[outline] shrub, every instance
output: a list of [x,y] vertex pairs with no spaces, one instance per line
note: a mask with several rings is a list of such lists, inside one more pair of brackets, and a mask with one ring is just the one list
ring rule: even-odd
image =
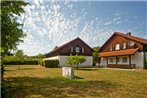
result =
[[39,65],[44,66],[45,66],[44,61],[45,60],[39,60],[38,64],[39,62]]
[[53,68],[58,67],[59,63],[59,61],[57,60],[42,60],[41,65],[46,67],[47,68]]
[[38,60],[27,60],[23,61],[15,60],[9,60],[11,61],[7,60],[6,62],[6,59],[3,63],[5,64],[3,65],[37,65],[38,64]]

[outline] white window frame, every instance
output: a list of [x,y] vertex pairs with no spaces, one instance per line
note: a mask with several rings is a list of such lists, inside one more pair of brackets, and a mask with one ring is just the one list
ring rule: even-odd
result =
[[126,42],[124,42],[123,45],[123,49],[126,49]]
[[75,48],[77,53],[81,52],[80,51],[80,48],[78,47]]
[[73,52],[73,47],[71,47],[71,52]]
[[112,51],[112,46],[110,46],[110,51]]
[[122,60],[123,63],[127,63],[128,62],[128,58],[127,57],[123,57]]
[[120,50],[120,44],[115,44],[115,50]]
[[82,48],[82,53],[84,53],[84,48]]
[[113,63],[113,58],[109,58],[109,62]]

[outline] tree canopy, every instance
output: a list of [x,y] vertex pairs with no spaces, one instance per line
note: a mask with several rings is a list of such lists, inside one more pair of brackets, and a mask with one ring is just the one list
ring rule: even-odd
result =
[[18,42],[23,42],[22,38],[26,36],[21,27],[23,25],[17,21],[17,17],[15,16],[19,16],[26,11],[24,11],[24,7],[28,5],[29,4],[24,1],[6,1],[2,0],[1,3],[1,14],[0,12],[1,16],[1,46],[0,50],[2,53],[2,55],[7,54],[8,51],[12,49],[16,49],[16,46],[20,43]]
[[69,55],[71,56],[67,57],[67,64],[72,65],[70,66],[77,65],[77,70],[80,63],[81,64],[86,61],[86,60],[85,56],[81,56],[75,55],[76,56]]

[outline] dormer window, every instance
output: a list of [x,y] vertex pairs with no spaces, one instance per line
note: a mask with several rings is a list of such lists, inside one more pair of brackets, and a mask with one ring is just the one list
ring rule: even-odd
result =
[[82,53],[84,53],[84,48],[82,48]]
[[79,47],[76,47],[76,52],[79,53],[80,51]]
[[115,46],[115,50],[119,50],[120,48],[120,44],[116,44]]
[[110,46],[110,51],[112,51],[112,46]]
[[71,47],[71,52],[73,52],[73,47]]
[[123,49],[126,49],[126,43],[124,41],[123,45]]

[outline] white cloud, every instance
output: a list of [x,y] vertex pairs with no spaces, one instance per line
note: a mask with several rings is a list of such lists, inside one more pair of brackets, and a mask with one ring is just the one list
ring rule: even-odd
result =
[[[111,35],[114,31],[118,30],[122,30],[117,28],[113,28],[109,25],[115,24],[119,24],[122,20],[120,16],[122,14],[116,14],[113,19],[105,22],[98,18],[98,17],[92,19],[94,20],[87,21],[86,17],[87,13],[83,11],[86,10],[83,8],[81,12],[82,14],[81,16],[77,15],[77,14],[74,9],[73,2],[67,0],[64,4],[64,8],[68,8],[69,12],[73,12],[69,15],[70,17],[69,19],[66,15],[69,13],[57,2],[53,1],[47,3],[41,0],[35,0],[32,4],[32,5],[25,8],[26,12],[25,17],[26,17],[24,26],[23,28],[27,35],[28,36],[24,39],[24,43],[21,43],[18,47],[18,49],[23,49],[26,55],[36,55],[39,53],[46,53],[50,51],[56,46],[62,45],[63,44],[77,37],[79,37],[92,47],[97,46],[101,46]],[[103,27],[101,26],[106,25]],[[41,5],[40,7],[38,6]]]

